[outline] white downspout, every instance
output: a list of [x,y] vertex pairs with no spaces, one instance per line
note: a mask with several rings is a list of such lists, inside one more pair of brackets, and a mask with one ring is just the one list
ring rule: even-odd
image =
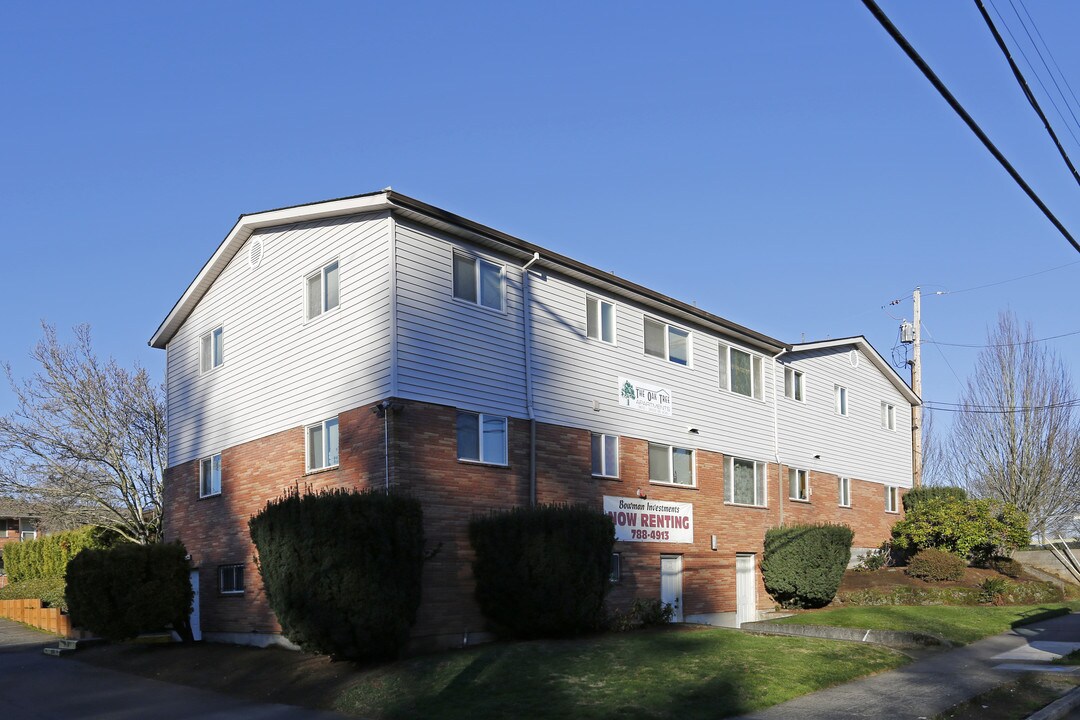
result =
[[540,253],[534,252],[532,258],[522,266],[523,322],[523,335],[526,381],[526,399],[527,413],[530,425],[529,474],[529,495],[530,507],[534,507],[537,502],[536,433],[536,423],[533,399],[533,381],[531,348],[532,344],[531,321],[531,301],[529,268],[540,259]]
[[771,358],[773,362],[772,373],[773,411],[774,453],[774,459],[777,466],[779,489],[778,495],[779,521],[780,526],[784,526],[784,481],[781,470],[778,423],[778,412],[777,371],[780,357],[789,351],[784,349]]

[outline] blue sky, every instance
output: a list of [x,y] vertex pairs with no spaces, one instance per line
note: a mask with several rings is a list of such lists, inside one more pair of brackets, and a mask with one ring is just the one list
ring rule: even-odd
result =
[[[44,319],[64,330],[90,322],[99,352],[162,374],[164,354],[146,347],[148,338],[241,213],[377,190],[386,186],[636,281],[788,342],[865,334],[888,359],[911,301],[880,309],[920,285],[928,292],[981,286],[1080,260],[856,0],[844,2],[661,3],[8,3],[0,11],[0,244],[8,268],[0,288],[0,354],[21,377],[33,369],[27,358]],[[1066,225],[1080,235],[1080,192],[1027,105],[972,3],[882,0],[883,8]],[[1075,294],[1080,264],[983,290],[929,297],[924,303],[924,325],[938,341],[978,344],[1000,309],[1011,308],[1043,337],[1080,330]],[[1080,90],[1080,5],[1026,0],[1028,9],[1071,84]],[[975,358],[975,350],[926,346],[924,397],[952,403]],[[1053,342],[1080,382],[1079,335]],[[1080,160],[1080,148],[1060,123],[1069,151]],[[1019,34],[1008,0],[995,2]],[[13,397],[0,387],[0,412],[10,411]]]

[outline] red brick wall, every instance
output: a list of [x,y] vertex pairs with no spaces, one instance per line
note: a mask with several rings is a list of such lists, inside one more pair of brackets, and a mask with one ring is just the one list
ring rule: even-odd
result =
[[[786,468],[768,465],[768,508],[753,508],[724,504],[724,456],[700,450],[696,455],[696,489],[649,484],[647,441],[625,437],[620,440],[620,479],[592,478],[590,432],[547,424],[537,424],[537,498],[539,502],[583,502],[601,509],[604,495],[635,497],[639,488],[651,500],[693,503],[694,544],[616,542],[622,557],[622,579],[609,596],[612,606],[624,606],[637,597],[659,598],[660,554],[683,555],[684,613],[692,614],[735,611],[735,553],[757,553],[760,560],[765,529],[780,524],[781,491],[785,523],[837,521],[855,529],[857,547],[878,546],[900,515],[885,513],[882,485],[851,479],[852,508],[839,508],[836,476],[811,472],[811,502],[801,503],[787,499]],[[197,460],[169,469],[165,475],[166,538],[183,540],[200,572],[203,631],[236,632],[279,632],[253,561],[254,549],[247,531],[247,520],[269,500],[294,487],[318,489],[332,486],[383,487],[386,482],[383,447],[384,421],[365,407],[340,414],[340,467],[307,475],[304,471],[304,431],[300,427],[222,451],[222,495],[199,499]],[[464,633],[483,631],[486,625],[474,601],[467,524],[472,515],[529,502],[529,422],[512,418],[509,422],[509,461],[506,467],[458,461],[455,408],[400,400],[401,411],[390,413],[391,484],[422,500],[428,548],[437,552],[424,568],[422,604],[414,631],[417,646],[460,642]],[[246,593],[242,596],[218,595],[217,566],[243,562],[246,566]],[[759,576],[758,606],[772,607]],[[719,550],[710,548],[715,533]]]

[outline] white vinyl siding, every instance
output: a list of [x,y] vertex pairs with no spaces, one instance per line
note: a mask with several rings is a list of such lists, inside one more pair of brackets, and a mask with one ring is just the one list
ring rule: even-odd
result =
[[737,504],[763,507],[767,505],[766,482],[766,463],[731,457],[726,462],[725,502]]
[[200,460],[200,497],[207,497],[220,494],[221,490],[222,471],[221,458],[220,453]]
[[694,451],[690,449],[650,443],[648,447],[649,459],[649,472],[650,482],[656,483],[691,486],[695,486],[694,467]]
[[337,419],[329,419],[306,427],[307,445],[307,471],[313,471],[335,467],[339,464],[339,427]]
[[759,400],[764,400],[763,360],[761,356],[739,349],[723,343],[719,343],[719,383],[721,388],[734,393]]
[[611,344],[616,344],[616,318],[615,307],[613,303],[589,296],[586,300],[587,337]]
[[838,477],[838,505],[842,507],[851,507],[850,480],[849,478],[840,476],[842,477]]
[[835,411],[837,415],[844,416],[848,416],[849,412],[848,403],[848,392],[846,386],[836,385],[834,387],[835,405]]
[[784,370],[784,376],[785,380],[784,384],[786,397],[801,402],[804,400],[804,381],[802,372],[787,366]]
[[507,418],[487,414],[458,411],[456,426],[458,453],[459,460],[500,465],[507,465]]
[[504,269],[502,265],[480,258],[455,251],[453,255],[453,298],[473,303],[495,310],[504,310]]
[[808,471],[800,469],[788,468],[789,499],[808,502],[810,499],[810,495]]
[[319,316],[323,313],[338,307],[339,303],[339,264],[336,260],[306,278],[306,319],[312,319]]
[[881,424],[882,428],[891,431],[896,429],[896,409],[893,404],[882,402],[881,405]]
[[597,433],[592,433],[591,438],[592,472],[594,476],[617,478],[619,474],[618,456],[619,452],[619,438],[616,436]]
[[645,354],[672,362],[679,365],[689,366],[691,361],[691,339],[689,331],[668,324],[646,316],[644,320],[644,348]]
[[200,369],[202,373],[206,373],[222,365],[224,361],[223,352],[223,327],[220,326],[201,336],[200,343]]

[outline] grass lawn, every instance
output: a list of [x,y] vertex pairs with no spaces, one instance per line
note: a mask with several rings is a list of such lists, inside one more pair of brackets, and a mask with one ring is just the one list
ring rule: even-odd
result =
[[645,718],[717,718],[749,712],[858,677],[897,667],[908,661],[903,655],[880,647],[802,638],[753,636],[726,629],[662,628],[572,640],[492,644],[467,650],[405,660],[361,673],[356,683],[339,697],[335,710],[375,718],[439,717],[472,720],[511,717],[552,718],[611,718],[631,716]]
[[884,630],[910,631],[935,634],[958,643],[966,644],[990,635],[1006,631],[1015,625],[1050,617],[1044,613],[1065,609],[1080,610],[1080,601],[1027,606],[871,606],[824,610],[802,613],[776,621],[791,624],[806,624]]

